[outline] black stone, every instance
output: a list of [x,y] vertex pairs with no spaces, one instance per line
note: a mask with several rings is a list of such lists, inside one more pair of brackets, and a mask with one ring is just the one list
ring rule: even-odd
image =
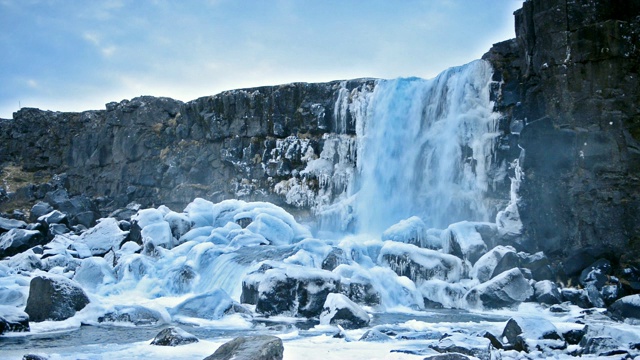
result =
[[280,360],[283,358],[284,349],[283,344],[281,339],[275,336],[263,335],[258,336],[238,337],[222,345],[211,355],[205,358],[204,360]]
[[74,282],[65,278],[59,277],[51,278],[53,277],[36,276],[31,281],[25,312],[29,315],[30,321],[39,322],[47,320],[61,321],[71,317],[78,311],[84,308],[90,301],[80,286]]

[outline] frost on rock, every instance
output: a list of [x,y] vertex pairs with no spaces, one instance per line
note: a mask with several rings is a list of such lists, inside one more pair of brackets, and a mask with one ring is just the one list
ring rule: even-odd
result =
[[504,271],[518,266],[518,257],[514,248],[510,246],[497,246],[486,253],[475,262],[470,272],[470,276],[482,282],[486,282],[487,281]]
[[440,241],[433,243],[429,241],[430,239],[427,234],[427,228],[424,222],[418,216],[414,216],[401,221],[393,225],[382,233],[382,240],[388,240],[411,244],[424,248],[437,249],[441,247]]
[[76,281],[86,289],[94,291],[101,285],[106,284],[115,283],[116,279],[114,271],[104,258],[98,257],[91,257],[82,260],[79,267],[77,268],[73,279]]
[[33,277],[30,283],[29,294],[25,311],[29,316],[31,321],[39,322],[47,320],[52,320],[56,321],[68,319],[74,315],[78,311],[84,308],[89,302],[87,295],[77,283],[64,277],[50,274]]
[[346,329],[353,329],[368,326],[370,320],[368,314],[359,306],[344,295],[335,293],[329,293],[327,297],[320,315],[320,324],[327,325],[339,325]]
[[386,241],[381,249],[378,259],[378,263],[386,265],[400,276],[406,276],[416,283],[427,280],[436,279],[451,282],[459,281],[463,273],[462,261],[453,255],[445,254],[432,250],[419,248],[414,245],[407,244],[390,241]]
[[161,210],[155,209],[142,209],[132,219],[141,229],[141,235],[143,243],[145,244],[149,243],[156,247],[172,248],[175,244],[170,225],[164,219],[165,214]]
[[197,295],[189,298],[173,308],[170,312],[174,318],[199,318],[213,320],[219,319],[228,314],[236,312],[246,313],[248,311],[240,306],[237,302],[233,301],[225,291],[218,289],[213,291]]
[[470,307],[492,309],[516,306],[533,295],[534,291],[532,287],[523,275],[519,268],[515,268],[502,273],[490,280],[474,287],[465,295],[464,299]]
[[481,223],[463,221],[450,225],[442,234],[442,243],[449,253],[469,261],[473,264],[487,251],[487,246],[477,228]]
[[418,287],[418,289],[421,293],[424,299],[425,307],[430,308],[457,308],[461,307],[460,302],[468,290],[462,283],[451,283],[440,280],[433,279],[421,283]]
[[102,316],[98,318],[98,322],[118,322],[131,323],[135,325],[142,326],[158,325],[167,322],[167,320],[163,314],[157,310],[138,305],[117,305],[110,311],[109,311]]
[[117,250],[128,235],[128,231],[122,231],[119,226],[117,220],[113,218],[105,218],[100,220],[98,224],[94,227],[81,234],[76,241],[83,244],[86,244],[92,255],[97,256],[103,255],[111,250]]

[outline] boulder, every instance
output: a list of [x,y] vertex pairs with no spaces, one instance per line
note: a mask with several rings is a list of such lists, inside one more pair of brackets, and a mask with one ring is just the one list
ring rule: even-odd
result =
[[532,317],[514,317],[508,320],[502,333],[502,337],[507,339],[508,343],[512,345],[515,350],[529,352],[535,350],[543,351],[545,348],[556,349],[561,349],[566,348],[564,340],[554,325],[544,318]]
[[586,291],[582,289],[563,288],[561,291],[562,299],[582,308],[591,308],[592,306]]
[[534,297],[536,301],[542,304],[550,305],[559,304],[562,302],[562,297],[560,292],[556,284],[548,280],[544,280],[534,283]]
[[76,312],[82,309],[89,303],[89,299],[80,286],[75,282],[64,277],[49,275],[45,276],[35,276],[30,283],[29,295],[25,311],[29,316],[31,321],[38,322],[49,320],[60,321],[74,316]]
[[31,208],[29,217],[29,221],[32,222],[36,222],[39,217],[49,213],[55,209],[48,203],[44,202],[38,202]]
[[619,282],[618,284],[606,285],[602,287],[600,293],[604,302],[606,306],[610,306],[617,300],[621,298],[626,294],[623,288]]
[[[0,286],[0,304],[5,305],[17,306],[19,307],[24,306],[24,302],[25,300],[24,295],[20,291],[13,288],[8,288],[4,286]],[[0,272],[0,278],[4,277],[1,270]]]
[[579,281],[582,286],[593,285],[599,290],[608,282],[608,276],[611,272],[611,264],[608,260],[604,259],[599,259],[584,269],[581,273],[579,277]]
[[538,252],[534,254],[530,254],[523,252],[519,252],[518,256],[520,259],[520,263],[519,267],[530,270],[532,275],[532,278],[537,281],[548,280],[555,281],[555,273],[551,266],[551,262],[546,255],[542,252]]
[[379,305],[381,301],[380,293],[376,291],[372,284],[364,279],[360,280],[352,280],[342,279],[340,286],[340,293],[344,295],[355,303],[371,306]]
[[580,355],[594,355],[600,357],[606,357],[610,356],[628,354],[628,350],[621,343],[615,339],[607,336],[599,336],[591,337],[585,336],[580,343],[581,348]]
[[448,251],[451,254],[468,261],[473,264],[483,255],[487,252],[487,246],[476,226],[482,225],[484,224],[465,221],[460,222],[449,225],[447,229],[442,234],[442,242],[444,246]]
[[34,354],[24,354],[22,360],[48,360],[49,358],[45,356]]
[[584,328],[580,329],[572,329],[565,332],[562,335],[566,342],[570,345],[576,345],[580,343],[585,334],[585,332]]
[[151,345],[166,346],[175,346],[184,345],[197,342],[199,341],[195,336],[182,329],[178,327],[170,327],[166,328],[159,332],[151,342]]
[[636,319],[640,319],[640,294],[636,294],[623,297],[614,302],[608,309],[608,313],[615,319],[622,320],[629,318]]
[[90,250],[92,255],[97,256],[101,256],[112,250],[117,250],[127,237],[128,232],[121,230],[116,219],[112,218],[102,218],[96,226],[83,233],[78,239],[77,242],[86,244]]
[[216,289],[216,290],[191,297],[174,307],[170,312],[173,316],[199,318],[213,320],[219,319],[229,314],[238,313],[251,315],[250,311],[231,299],[224,290]]
[[12,305],[0,305],[0,335],[6,332],[26,332],[30,331],[29,322],[29,316],[24,312],[13,306]]
[[325,270],[332,271],[340,265],[350,263],[346,256],[344,252],[341,248],[333,248],[322,262],[321,268]]
[[26,228],[27,224],[23,221],[14,219],[9,219],[4,217],[0,217],[0,233],[1,233],[14,229],[22,229]]
[[534,293],[533,289],[520,270],[516,268],[505,272],[482,284],[476,286],[471,289],[465,294],[464,298],[468,305],[472,307],[481,307],[491,309],[515,306],[529,298]]
[[483,337],[469,335],[457,333],[455,333],[441,339],[437,344],[429,345],[430,348],[438,352],[446,354],[461,354],[467,356],[472,356],[481,359],[490,360],[490,354],[489,350],[490,346],[490,341]]
[[165,322],[165,319],[159,311],[137,305],[117,305],[113,310],[106,313],[105,315],[98,318],[98,322],[121,322],[130,323],[139,326],[150,326],[161,324]]
[[256,312],[269,316],[278,315],[313,317],[320,315],[328,294],[339,290],[339,278],[336,274],[323,270],[307,268],[295,265],[290,265],[284,269],[270,269],[261,274],[253,274],[252,286],[243,286],[243,290],[252,288],[257,290],[257,296],[248,294],[242,295],[240,299],[256,299]]
[[98,257],[90,257],[82,260],[74,275],[73,279],[86,289],[94,291],[100,286],[104,284],[115,283],[116,281],[115,273],[111,267],[104,258]]
[[0,258],[16,255],[30,248],[44,243],[45,239],[41,232],[36,230],[30,230],[14,228],[0,235]]
[[387,266],[400,276],[406,276],[416,283],[427,280],[436,279],[451,282],[459,281],[463,274],[463,270],[462,261],[458,257],[433,250],[420,248],[414,245],[407,244],[390,241],[386,241],[380,251],[377,262]]
[[514,248],[510,246],[497,246],[483,255],[476,261],[471,270],[470,276],[477,279],[481,282],[485,282],[505,271],[513,268],[518,267],[520,261]]
[[53,224],[64,224],[68,225],[67,215],[63,213],[58,210],[54,210],[37,218],[37,221],[47,226],[49,226]]
[[427,228],[424,222],[418,216],[414,216],[401,221],[391,226],[382,233],[381,238],[384,241],[388,240],[410,244],[423,248],[437,249],[442,247],[439,239],[435,244],[428,241],[429,239],[427,235]]
[[341,326],[345,329],[354,329],[368,326],[370,319],[366,311],[350,300],[345,295],[334,293],[329,293],[327,297],[320,315],[320,324],[328,325],[328,324]]
[[284,349],[282,341],[279,337],[265,335],[258,336],[238,337],[222,345],[211,355],[205,358],[204,360],[280,360],[283,358]]
[[89,228],[95,225],[95,221],[99,218],[99,212],[93,202],[86,195],[79,195],[71,197],[64,188],[60,188],[49,192],[45,195],[44,201],[48,203],[55,209],[65,213],[69,218],[69,225],[82,225]]

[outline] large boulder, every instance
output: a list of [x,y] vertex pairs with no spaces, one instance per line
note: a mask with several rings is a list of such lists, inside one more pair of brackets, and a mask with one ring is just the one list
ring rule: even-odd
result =
[[320,315],[320,324],[340,325],[345,329],[352,329],[366,327],[370,321],[368,314],[362,308],[345,296],[341,294],[331,293],[327,297]]
[[282,341],[279,337],[265,335],[258,335],[260,336],[238,337],[222,345],[211,355],[205,358],[204,360],[280,360],[283,358],[284,349]]
[[505,271],[519,266],[519,259],[514,248],[510,246],[497,246],[480,257],[473,266],[470,272],[470,276],[477,279],[481,282],[485,282]]
[[463,270],[462,261],[458,257],[433,250],[420,248],[414,245],[407,244],[390,241],[386,241],[382,247],[377,261],[380,264],[386,265],[400,276],[407,276],[416,283],[427,280],[436,279],[451,282],[459,281],[463,274]]
[[4,217],[0,217],[0,233],[1,233],[14,229],[22,229],[26,228],[27,224],[23,221],[14,219],[9,219]]
[[439,238],[436,242],[430,241],[430,239],[427,234],[427,228],[424,222],[417,215],[401,221],[391,226],[382,233],[381,239],[384,241],[388,240],[398,242],[408,243],[419,247],[436,249],[441,247],[441,242]]
[[491,355],[489,351],[490,347],[490,341],[483,337],[467,335],[465,334],[455,333],[450,335],[445,336],[435,344],[428,346],[432,349],[440,353],[453,356],[450,359],[460,359],[459,354],[467,356],[472,356],[484,360],[489,360]]
[[88,245],[87,246],[90,250],[92,255],[97,256],[101,256],[112,250],[117,250],[127,237],[128,232],[121,230],[116,219],[112,218],[102,218],[96,226],[83,233],[78,239],[77,242]]
[[532,287],[522,273],[518,267],[512,270],[506,271],[490,280],[474,287],[465,294],[464,299],[470,307],[481,307],[491,309],[509,307],[517,305],[529,298],[534,292]]
[[448,249],[449,253],[466,260],[473,264],[483,255],[487,252],[487,246],[480,233],[476,227],[481,226],[484,224],[465,221],[460,222],[449,225],[447,229],[441,234],[443,246]]
[[184,345],[197,342],[199,341],[195,336],[182,329],[178,327],[169,327],[159,332],[156,336],[151,342],[151,345],[166,346],[175,346]]
[[534,289],[535,293],[534,294],[535,300],[540,303],[549,305],[560,304],[562,301],[562,297],[560,292],[558,289],[556,284],[548,280],[545,280],[534,283]]
[[77,311],[81,310],[89,303],[89,299],[82,289],[76,282],[60,276],[46,275],[34,277],[30,283],[29,295],[25,311],[29,316],[31,321],[38,322],[49,320],[60,321],[74,316]]
[[599,259],[586,268],[582,271],[579,277],[579,281],[582,286],[587,287],[588,285],[595,286],[599,291],[608,281],[608,276],[611,272],[611,264],[608,260],[604,259]]
[[513,317],[507,321],[501,337],[506,338],[509,343],[513,346],[515,350],[529,352],[533,350],[543,350],[546,348],[558,349],[566,347],[564,340],[554,325],[549,321],[543,318],[534,317]]
[[139,326],[149,326],[161,324],[166,322],[163,316],[159,311],[138,305],[117,305],[110,311],[98,318],[98,322],[106,322],[129,323]]

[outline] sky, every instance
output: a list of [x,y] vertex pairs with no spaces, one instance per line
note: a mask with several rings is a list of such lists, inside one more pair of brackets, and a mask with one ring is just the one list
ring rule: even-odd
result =
[[412,76],[431,78],[448,67],[461,65],[479,58],[495,43],[514,37],[513,12],[522,6],[522,0],[90,0],[0,0],[0,118],[10,118],[21,106],[60,111],[104,110],[106,103],[144,95],[165,96],[187,101],[233,89],[298,82],[319,82],[366,77],[387,79]]

